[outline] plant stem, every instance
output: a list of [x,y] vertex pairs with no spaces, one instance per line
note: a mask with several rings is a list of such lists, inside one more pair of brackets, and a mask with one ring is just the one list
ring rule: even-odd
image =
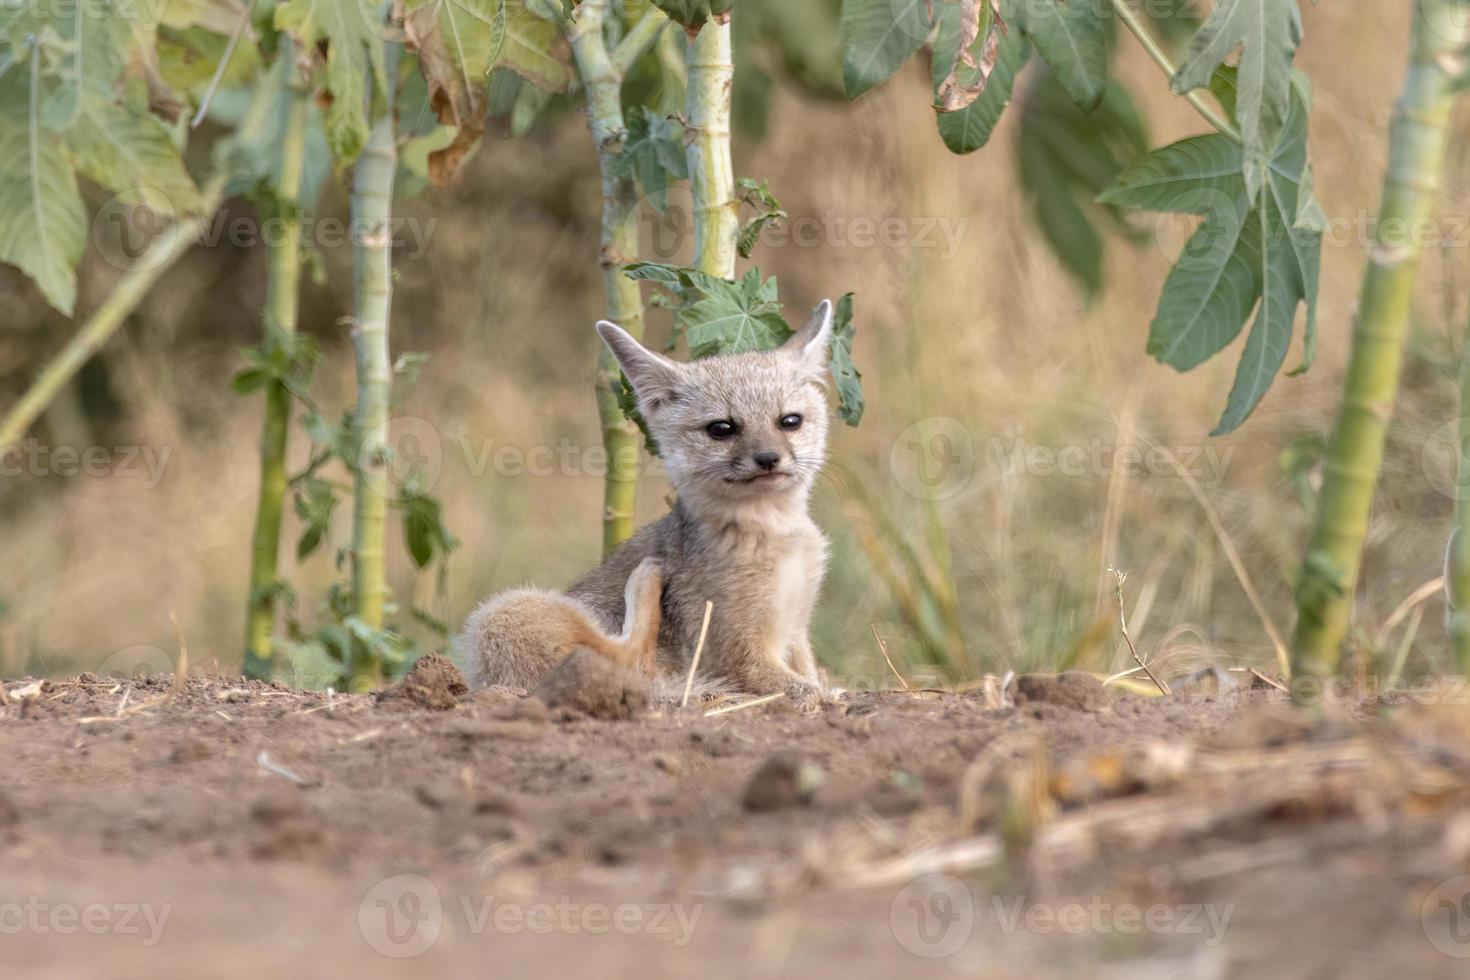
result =
[[[628,32],[617,44],[610,54],[612,66],[619,76],[625,76],[644,51],[656,41],[659,35],[670,22],[666,14],[651,3],[645,12]],[[584,15],[588,5],[584,4],[579,14],[579,18]]]
[[[603,204],[600,241],[607,319],[616,322],[636,338],[642,338],[644,310],[639,285],[622,274],[626,265],[637,258],[638,238],[637,213],[639,196],[633,178],[615,172],[627,133],[621,103],[622,72],[609,53],[603,35],[609,0],[584,0],[575,21],[563,24],[587,98],[586,115],[597,150],[601,175]],[[624,415],[617,396],[621,372],[610,351],[602,344],[594,386],[607,461],[602,522],[604,555],[610,554],[633,534],[640,445],[638,428]],[[657,8],[651,8],[617,49],[623,53],[629,40],[641,32],[651,39],[658,31],[643,28],[652,21],[660,29],[667,20]]]
[[1377,229],[1360,294],[1342,403],[1329,447],[1316,517],[1297,585],[1298,620],[1293,646],[1295,672],[1323,677],[1335,671],[1349,621],[1374,489],[1395,397],[1421,252],[1414,230],[1429,219],[1438,192],[1457,87],[1456,78],[1470,34],[1462,0],[1417,0],[1413,17],[1412,56],[1390,130],[1389,159]]
[[1459,439],[1458,479],[1456,483],[1455,526],[1447,551],[1445,573],[1445,591],[1448,608],[1448,625],[1456,668],[1461,675],[1470,672],[1470,526],[1470,452],[1470,383],[1470,329],[1466,330],[1466,346],[1462,349],[1460,375],[1460,397],[1461,413]]
[[178,221],[156,239],[145,253],[123,276],[112,292],[62,350],[45,368],[20,399],[0,420],[0,453],[14,446],[62,389],[125,321],[153,286],[195,243],[209,225],[222,197],[225,179],[220,173],[203,190],[199,211]]
[[687,119],[686,154],[690,179],[695,235],[694,266],[705,273],[729,279],[734,277],[739,226],[730,143],[731,93],[733,70],[729,19],[724,24],[709,20],[687,45]]
[[[1112,0],[1112,6],[1118,16],[1167,78],[1172,79],[1177,71],[1168,55],[1151,35],[1136,13],[1128,5],[1127,0]],[[1185,98],[1196,111],[1221,133],[1237,143],[1241,143],[1241,135],[1237,129],[1196,91],[1185,93]]]
[[1168,696],[1172,694],[1170,686],[1155,674],[1139,654],[1130,636],[1126,621],[1123,587],[1126,577],[1126,573],[1116,569],[1110,569],[1115,577],[1115,597],[1117,602],[1120,631],[1134,661],[1145,673],[1162,695]]
[[[277,566],[283,507],[288,481],[285,462],[292,396],[281,382],[272,380],[265,389],[265,407],[261,445],[261,480],[253,542],[247,612],[246,649],[243,671],[248,678],[268,678],[272,665],[272,633],[275,627]],[[280,97],[287,105],[287,123],[281,146],[280,177],[274,190],[281,207],[282,233],[268,250],[267,291],[264,315],[265,347],[267,353],[290,347],[297,328],[300,269],[300,195],[309,96],[303,88],[292,84],[293,73],[288,72]],[[282,32],[278,56],[290,62],[295,57],[293,39]]]
[[[353,425],[358,444],[355,479],[352,562],[354,613],[363,624],[381,630],[389,591],[386,578],[386,530],[391,491],[388,468],[391,451],[389,424],[392,372],[389,345],[389,325],[392,285],[391,219],[396,160],[394,113],[394,84],[399,46],[391,42],[384,44],[389,78],[383,114],[375,121],[355,167],[350,207],[355,249],[355,320],[352,333],[357,367],[357,399]],[[350,668],[353,690],[371,688],[381,682],[381,665],[374,651],[361,651]]]

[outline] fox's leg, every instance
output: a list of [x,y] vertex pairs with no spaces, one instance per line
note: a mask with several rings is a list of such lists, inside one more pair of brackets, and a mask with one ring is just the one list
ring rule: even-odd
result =
[[487,600],[468,617],[459,643],[462,670],[471,686],[478,687],[494,684],[530,688],[580,645],[632,669],[652,673],[661,613],[662,576],[658,563],[646,559],[629,578],[624,629],[622,636],[611,636],[601,627],[594,612],[573,597],[537,590],[513,590]]
[[795,672],[814,683],[819,683],[820,678],[814,653],[808,640],[804,639],[798,643],[793,644],[791,651],[790,665]]
[[759,695],[782,693],[801,705],[820,701],[821,689],[817,681],[814,656],[807,662],[794,647],[790,652],[791,663],[754,637],[723,644],[715,651],[709,669],[735,683],[745,693]]

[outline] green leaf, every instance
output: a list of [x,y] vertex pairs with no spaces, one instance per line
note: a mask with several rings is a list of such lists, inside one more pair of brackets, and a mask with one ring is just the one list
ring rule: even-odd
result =
[[368,80],[371,72],[375,91],[386,90],[386,70],[384,58],[384,39],[386,24],[378,14],[379,6],[371,0],[283,0],[275,9],[274,23],[277,29],[290,31],[304,50],[314,50],[319,43],[327,44],[325,86],[332,99],[325,116],[325,129],[328,143],[339,160],[350,161],[357,157],[368,137]]
[[80,122],[82,104],[87,90],[101,88],[111,94],[118,80],[131,42],[131,30],[126,18],[89,4],[13,4],[0,8],[0,31],[11,44],[18,74],[24,76],[33,38],[40,60],[35,76],[41,124],[54,132],[63,132]]
[[1308,368],[1315,355],[1322,224],[1298,221],[1303,205],[1311,194],[1310,171],[1306,158],[1306,101],[1297,98],[1270,169],[1258,212],[1267,247],[1262,266],[1262,300],[1256,322],[1249,336],[1224,415],[1213,435],[1231,431],[1241,424],[1264,395],[1286,358],[1298,302],[1306,303],[1303,361],[1291,374],[1300,374]]
[[406,546],[417,567],[424,568],[433,560],[434,548],[433,536],[435,523],[425,512],[423,508],[410,504],[404,519],[404,530]]
[[1238,47],[1241,51],[1236,76],[1236,112],[1245,149],[1243,170],[1247,188],[1253,194],[1263,186],[1272,154],[1287,122],[1291,104],[1293,58],[1302,38],[1301,16],[1296,0],[1216,0],[1210,16],[1195,35],[1186,57],[1170,83],[1176,95],[1209,86],[1216,70]]
[[741,178],[736,182],[740,192],[740,202],[756,210],[756,214],[741,226],[736,249],[742,257],[749,258],[763,230],[769,225],[777,224],[787,218],[787,214],[771,191],[767,181],[757,182],[749,178]]
[[519,0],[408,0],[404,4],[406,26],[412,27],[410,38],[417,46],[430,30],[438,35],[465,85],[482,85],[500,55],[505,41],[510,8],[520,7],[524,10]]
[[635,178],[649,202],[660,212],[665,210],[669,181],[686,179],[688,175],[687,164],[683,141],[683,125],[644,106],[634,106],[627,116],[627,133],[621,153],[614,157],[614,172],[620,176]]
[[307,526],[297,543],[296,554],[297,561],[301,561],[307,558],[319,547],[326,533],[326,525],[313,523]]
[[[1023,104],[1018,147],[1019,178],[1043,233],[1054,253],[1091,296],[1101,291],[1104,240],[1093,221],[1103,213],[1091,203],[1112,184],[1126,164],[1147,149],[1147,136],[1142,117],[1125,89],[1116,82],[1108,82],[1097,108],[1090,114],[1082,113],[1055,75],[1046,70],[1037,77]],[[1119,228],[1128,228],[1116,206],[1105,206]]]
[[[1301,287],[1294,265],[1273,260],[1269,246],[1261,255],[1262,268],[1259,277],[1262,299],[1255,323],[1247,339],[1224,414],[1212,435],[1220,435],[1234,430],[1245,420],[1264,395],[1284,362],[1290,341],[1292,325]],[[1280,229],[1273,225],[1268,211],[1258,211],[1253,214],[1262,222],[1262,238],[1268,242]]]
[[546,92],[565,92],[571,80],[571,69],[558,54],[559,30],[556,24],[529,9],[525,0],[497,0],[502,3],[505,17],[505,33],[492,66],[508,68]]
[[712,17],[721,17],[730,13],[733,0],[652,0],[653,4],[666,13],[670,19],[686,28],[696,31]]
[[182,216],[198,211],[201,205],[200,195],[167,128],[157,118],[131,112],[115,102],[90,94],[83,99],[80,123],[66,133],[66,146],[79,172],[107,189],[118,192],[119,199],[129,204],[145,205],[164,212],[166,217]]
[[855,98],[889,79],[927,40],[933,27],[930,17],[930,0],[843,0],[840,34],[843,53],[843,72],[845,89],[849,98]]
[[692,356],[698,358],[713,355],[772,349],[787,339],[793,332],[780,313],[775,276],[762,281],[759,270],[751,268],[738,283],[710,278],[702,289],[703,297],[681,308],[678,318],[686,333]]
[[1251,204],[1245,193],[1240,147],[1222,135],[1189,138],[1148,154],[1126,169],[1100,201],[1168,212],[1205,215],[1206,219],[1191,238],[1165,284],[1157,315],[1150,331],[1149,354],[1183,372],[1211,357],[1235,338],[1259,296],[1260,223],[1248,220]]
[[1165,284],[1149,339],[1149,352],[1162,362],[1186,371],[1219,352],[1236,337],[1259,302],[1256,319],[1246,343],[1226,410],[1213,434],[1227,433],[1240,425],[1263,397],[1286,357],[1298,304],[1307,305],[1307,347],[1315,330],[1322,224],[1315,221],[1306,151],[1310,90],[1299,84],[1282,137],[1269,163],[1266,187],[1254,198],[1246,191],[1246,154],[1241,147],[1222,135],[1195,137],[1152,152],[1127,168],[1101,200],[1108,203],[1205,216]]
[[[702,295],[722,290],[732,285],[731,281],[705,273],[698,269],[651,262],[635,262],[626,266],[623,271],[630,279],[653,282],[668,288],[674,293],[682,305]],[[653,299],[659,299],[657,293]]]
[[443,522],[441,505],[436,499],[425,494],[419,494],[408,498],[405,502],[404,530],[406,546],[417,567],[422,568],[427,567],[437,554],[445,556],[458,544]]
[[1209,85],[1209,89],[1224,110],[1227,118],[1232,122],[1236,122],[1237,84],[1237,68],[1233,65],[1221,65],[1212,74]]
[[829,367],[838,395],[838,415],[848,426],[858,426],[864,411],[865,405],[861,384],[861,377],[852,360],[852,347],[856,331],[853,321],[853,294],[849,292],[839,299],[833,312],[833,341]]
[[1104,8],[1094,3],[1053,0],[1028,0],[1018,6],[1020,27],[1074,102],[1086,112],[1091,112],[1102,100],[1107,80],[1108,53],[1107,22],[1101,12]]
[[84,250],[87,233],[87,218],[72,167],[62,153],[58,139],[40,128],[39,119],[26,120],[0,111],[0,261],[14,265],[34,281],[52,307],[70,317],[74,312],[76,289],[75,268]]
[[242,395],[251,394],[262,389],[272,380],[272,376],[268,371],[257,368],[250,368],[239,372],[232,378],[231,387],[234,392]]
[[1014,30],[1000,40],[996,61],[983,92],[973,103],[958,111],[937,113],[938,130],[946,146],[953,152],[962,154],[972,152],[986,145],[1005,109],[1010,102],[1015,78],[1030,57],[1031,47],[1021,31]]
[[[229,36],[238,17],[236,13],[230,17],[231,26],[217,34],[200,27],[177,30],[161,28],[155,39],[159,78],[170,88],[200,97],[210,84],[220,60],[229,44]],[[260,52],[254,45],[240,44],[234,52],[221,78],[221,86],[211,107],[211,116],[217,110],[221,96],[228,96],[231,89],[249,85],[257,77],[262,63]]]

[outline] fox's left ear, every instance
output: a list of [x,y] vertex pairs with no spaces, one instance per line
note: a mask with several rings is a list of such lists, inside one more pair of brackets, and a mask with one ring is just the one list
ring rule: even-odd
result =
[[833,306],[830,300],[824,299],[817,307],[808,321],[781,346],[780,351],[798,359],[806,369],[819,377],[825,377],[833,335]]

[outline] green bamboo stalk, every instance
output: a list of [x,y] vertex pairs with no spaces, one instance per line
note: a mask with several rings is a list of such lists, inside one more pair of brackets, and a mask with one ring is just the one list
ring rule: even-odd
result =
[[710,19],[688,43],[687,62],[687,121],[686,152],[690,181],[695,232],[695,267],[708,274],[733,279],[735,272],[739,223],[730,145],[731,91],[734,70],[731,48],[731,27],[727,18],[723,24]]
[[1395,397],[1421,253],[1415,229],[1429,217],[1436,200],[1457,89],[1456,74],[1463,71],[1470,28],[1466,0],[1417,0],[1413,17],[1412,57],[1390,129],[1389,159],[1377,229],[1359,299],[1343,399],[1328,452],[1318,510],[1297,586],[1298,621],[1293,644],[1294,672],[1323,677],[1335,672],[1350,619],[1361,553]]
[[[386,575],[386,530],[391,491],[388,468],[391,443],[388,434],[392,373],[389,345],[389,324],[392,284],[391,225],[392,199],[397,160],[394,115],[394,91],[398,46],[385,43],[389,83],[382,113],[376,120],[355,165],[350,205],[355,253],[353,340],[357,372],[357,397],[353,428],[359,441],[355,481],[352,559],[354,613],[367,627],[382,629],[389,592]],[[356,657],[350,673],[354,689],[369,688],[381,683],[381,664],[371,651],[363,651]]]
[[[243,673],[250,678],[268,678],[272,667],[272,634],[275,626],[276,600],[273,587],[276,581],[283,507],[288,481],[285,461],[292,397],[281,382],[273,380],[264,388],[265,407],[261,443],[261,479],[252,549]],[[309,95],[304,88],[293,83],[294,73],[286,73],[280,97],[289,107],[281,149],[280,174],[275,193],[281,205],[281,240],[268,243],[267,291],[264,314],[265,350],[269,352],[289,347],[297,328],[300,269],[300,196]],[[294,60],[294,41],[285,33],[280,36],[278,58]]]
[[13,447],[63,388],[126,320],[152,287],[198,240],[209,225],[220,203],[226,177],[220,173],[203,188],[200,210],[176,222],[153,242],[143,256],[126,271],[112,292],[62,350],[44,369],[19,400],[0,420],[0,453]]
[[[611,54],[607,48],[604,30],[609,0],[585,0],[578,9],[576,20],[562,22],[587,99],[588,122],[597,150],[601,175],[603,203],[600,244],[607,318],[617,323],[637,339],[642,337],[644,310],[639,285],[622,274],[626,265],[638,257],[637,190],[633,177],[614,172],[627,134],[621,100],[622,80],[627,67],[667,23],[665,15],[652,6]],[[602,522],[604,555],[610,554],[633,534],[640,442],[637,427],[625,417],[617,398],[620,368],[604,344],[601,350],[594,384],[607,464]]]
[[1463,675],[1470,674],[1470,526],[1470,463],[1470,416],[1470,329],[1467,329],[1465,346],[1462,350],[1460,372],[1460,412],[1458,479],[1456,485],[1455,528],[1447,551],[1445,573],[1449,633],[1457,670]]

